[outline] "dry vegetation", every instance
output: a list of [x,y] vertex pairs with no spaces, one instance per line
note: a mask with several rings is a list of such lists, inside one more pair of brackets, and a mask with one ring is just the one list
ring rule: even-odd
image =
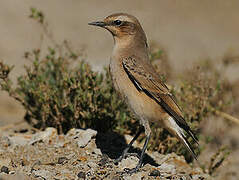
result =
[[[16,87],[12,87],[12,82],[8,75],[13,68],[3,63],[0,63],[0,84],[1,90],[7,91],[11,97],[13,97],[23,105],[26,111],[25,120],[35,127],[40,129],[44,129],[49,126],[57,128],[59,133],[66,133],[71,127],[86,128],[92,128],[102,132],[103,131],[113,130],[123,134],[127,133],[133,135],[138,123],[114,90],[112,84],[108,71],[106,68],[104,73],[93,72],[90,66],[82,60],[80,54],[74,52],[69,46],[67,42],[60,44],[56,43],[50,34],[43,13],[32,8],[30,17],[36,20],[42,25],[45,35],[56,45],[50,48],[47,54],[43,54],[40,49],[25,53],[25,58],[29,59],[30,64],[25,67],[26,73],[18,78]],[[164,81],[166,76],[168,81],[175,81],[174,86],[170,87],[184,113],[185,118],[196,134],[200,134],[200,130],[199,125],[202,119],[222,113],[232,108],[233,100],[231,92],[232,86],[224,77],[220,70],[208,60],[200,61],[192,69],[184,72],[176,78],[170,72],[170,66],[167,57],[166,52],[158,48],[152,48],[151,57],[152,62],[160,73]],[[164,130],[153,128],[153,136],[150,143],[150,149],[159,151],[161,153],[175,152],[180,155],[184,155],[187,161],[193,161],[181,143]],[[211,158],[211,164],[207,166],[211,174],[223,161],[228,154],[228,150],[223,148]],[[199,154],[201,150],[194,144],[197,153]],[[200,136],[200,141],[206,141],[207,138]],[[223,65],[223,69],[228,65],[228,61]],[[215,158],[222,153],[223,154],[219,159]],[[192,144],[194,142],[189,139]]]

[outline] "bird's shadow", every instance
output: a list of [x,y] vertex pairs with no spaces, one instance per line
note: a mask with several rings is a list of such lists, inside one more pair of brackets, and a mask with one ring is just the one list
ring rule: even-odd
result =
[[[116,159],[120,157],[123,151],[127,146],[127,143],[125,137],[117,133],[113,132],[108,132],[110,133],[97,133],[96,138],[96,146],[101,150],[102,154],[106,154],[110,159]],[[146,153],[145,152],[143,163],[145,164],[149,164],[158,168],[159,164],[157,164],[155,160]],[[136,148],[132,146],[129,151],[131,153],[137,153],[140,157],[140,155],[142,151],[138,148]]]

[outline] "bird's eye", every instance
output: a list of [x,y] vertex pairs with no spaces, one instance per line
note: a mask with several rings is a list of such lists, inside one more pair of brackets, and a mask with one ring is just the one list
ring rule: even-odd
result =
[[115,19],[114,24],[118,26],[122,24],[122,21],[118,20],[116,20]]

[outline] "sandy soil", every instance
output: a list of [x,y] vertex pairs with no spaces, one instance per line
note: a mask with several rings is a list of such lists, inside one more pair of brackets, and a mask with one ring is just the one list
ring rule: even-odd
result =
[[[207,180],[211,179],[209,175],[203,173],[202,169],[196,167],[192,168],[185,162],[184,158],[176,155],[174,153],[165,155],[160,154],[156,152],[147,152],[144,161],[145,165],[136,173],[130,174],[126,168],[131,169],[137,165],[138,159],[132,156],[125,158],[116,165],[113,161],[120,156],[123,149],[126,145],[132,138],[128,136],[124,137],[115,133],[103,134],[90,129],[84,130],[76,129],[72,129],[65,135],[57,135],[56,129],[48,127],[45,131],[32,133],[32,129],[28,132],[16,132],[12,133],[7,131],[1,133],[0,144],[0,162],[1,166],[0,177],[1,180],[9,180],[10,178],[15,180],[34,179],[93,179],[98,180],[102,179],[117,180],[160,179],[164,180],[169,179],[189,179],[196,180],[198,179]],[[141,152],[136,148],[132,148],[133,152]],[[133,147],[139,147],[137,144]]]

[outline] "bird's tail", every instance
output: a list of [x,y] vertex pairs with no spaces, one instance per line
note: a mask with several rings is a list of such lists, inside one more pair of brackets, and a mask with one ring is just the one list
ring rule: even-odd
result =
[[180,140],[185,146],[191,154],[193,157],[193,158],[197,160],[197,157],[194,150],[193,150],[192,146],[188,141],[183,131],[179,131],[181,132],[177,132],[177,134]]
[[[171,132],[178,137],[180,141],[184,144],[187,149],[191,154],[193,157],[193,158],[197,160],[197,157],[194,150],[193,150],[192,146],[188,141],[185,134],[184,135],[184,130],[180,127],[179,126],[175,121],[174,118],[170,116],[169,119],[169,121],[171,125]],[[193,137],[190,129],[190,132],[187,132],[197,144],[198,144],[198,143],[194,136]]]

